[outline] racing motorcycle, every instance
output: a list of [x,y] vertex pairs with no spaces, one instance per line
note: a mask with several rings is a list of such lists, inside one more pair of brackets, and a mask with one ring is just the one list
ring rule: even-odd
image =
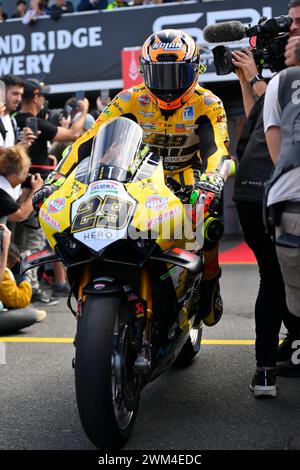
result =
[[50,262],[62,261],[66,267],[71,290],[77,300],[77,309],[73,307],[69,296],[68,303],[77,320],[77,331],[74,343],[76,350],[74,365],[77,403],[80,417],[84,430],[93,444],[102,449],[121,448],[131,434],[137,414],[141,390],[174,363],[188,365],[199,352],[202,334],[202,323],[194,324],[199,298],[198,291],[201,278],[203,237],[199,235],[200,222],[195,230],[195,221],[180,198],[166,184],[161,160],[142,144],[143,131],[136,123],[124,117],[112,119],[101,125],[94,139],[91,155],[81,161],[62,185],[44,201],[39,211],[39,220],[51,248],[27,258],[27,269]]

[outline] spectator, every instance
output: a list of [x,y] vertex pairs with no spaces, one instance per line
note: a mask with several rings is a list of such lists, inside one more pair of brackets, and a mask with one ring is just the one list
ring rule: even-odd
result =
[[64,109],[65,117],[66,118],[68,114],[71,118],[71,122],[72,121],[74,117],[78,112],[79,108],[78,107],[78,103],[75,97],[70,97],[65,103]]
[[0,3],[0,22],[4,22],[8,17],[8,16],[4,10],[3,9],[2,5]]
[[40,16],[44,15],[44,7],[43,3],[38,0],[30,0],[30,9],[28,9],[24,16],[22,20],[23,24],[34,24]]
[[[38,173],[28,178],[28,188],[23,188],[21,195],[16,189],[27,179],[31,162],[28,156],[22,146],[19,145],[14,147],[10,147],[1,152],[0,161],[0,218],[4,218],[11,222],[18,222],[29,218],[30,214],[33,212],[32,201],[33,194],[42,186],[43,181]],[[31,272],[32,282],[32,287],[35,293],[39,288],[39,284]],[[35,251],[37,234],[32,236],[31,248]],[[16,239],[21,224],[16,224],[14,236]]]
[[260,278],[260,284],[255,306],[256,342],[255,347],[257,368],[250,387],[256,397],[263,395],[268,396],[276,396],[277,391],[276,380],[276,362],[284,357],[285,351],[280,348],[278,353],[278,339],[282,320],[291,336],[300,338],[300,320],[296,319],[288,310],[285,299],[285,290],[274,244],[269,235],[265,233],[262,215],[262,206],[264,182],[269,178],[273,170],[273,166],[266,143],[263,126],[263,109],[264,97],[267,86],[265,80],[261,77],[253,59],[253,54],[248,50],[233,53],[233,60],[242,90],[244,105],[247,121],[238,143],[237,152],[240,163],[236,176],[234,197],[246,242],[253,251],[258,262]]
[[[32,173],[40,172],[43,178],[46,178],[53,166],[49,165],[48,152],[48,141],[60,142],[63,141],[75,141],[80,135],[82,128],[88,109],[89,103],[86,98],[77,103],[82,114],[79,120],[70,127],[69,129],[54,125],[43,119],[37,118],[38,127],[40,134],[29,150],[29,154],[32,163],[31,170]],[[25,83],[24,93],[21,111],[17,114],[16,119],[18,125],[21,130],[25,126],[26,118],[36,116],[43,109],[45,101],[45,97],[50,91],[49,87],[35,79],[27,79]],[[28,255],[34,252],[40,251],[44,248],[45,236],[41,230],[35,230],[32,228],[36,223],[35,218],[31,217],[26,225],[16,227],[14,242],[20,247],[22,253]],[[36,270],[31,270],[33,293],[33,301],[39,301],[49,304],[50,301],[54,306],[54,300],[48,297],[40,288]]]
[[101,10],[106,8],[107,4],[107,0],[81,0],[77,8],[77,10],[78,12],[83,11],[88,11]]
[[50,11],[50,9],[48,5],[49,4],[49,0],[40,0],[40,8],[42,12],[42,15],[49,15]]
[[3,277],[5,273],[7,262],[8,257],[8,253],[11,237],[11,233],[9,229],[7,228],[5,224],[0,224],[1,235],[1,239],[0,262],[0,283],[2,283]]
[[108,0],[107,4],[106,9],[111,10],[123,7],[127,7],[128,5],[128,4],[126,0]]
[[[74,141],[79,137],[88,109],[89,104],[87,99],[83,99],[78,105],[82,113],[81,118],[75,123],[69,129],[54,125],[43,119],[37,117],[38,127],[40,134],[29,150],[29,155],[32,162],[31,173],[40,172],[43,178],[46,178],[52,168],[49,164],[48,155],[48,149],[47,145],[48,141]],[[36,116],[43,109],[45,101],[45,96],[50,92],[50,88],[43,83],[35,79],[29,79],[25,81],[25,86],[21,111],[16,116],[17,126],[22,130],[25,126],[26,118]]]
[[6,222],[6,218],[11,221],[20,221],[25,219],[30,215],[33,210],[32,203],[32,194],[42,186],[43,182],[39,174],[30,177],[29,188],[23,190],[21,196],[19,189],[16,193],[15,189],[27,179],[31,162],[23,147],[20,145],[2,149],[0,156],[0,219]]
[[[73,142],[69,142],[65,141],[67,142],[54,142],[52,146],[51,145],[50,154],[52,155],[56,158],[58,162],[61,160],[63,151],[65,150],[67,146],[71,144]],[[82,128],[81,135],[82,135],[90,129],[92,128],[95,122],[95,118],[90,114],[87,114]],[[73,123],[77,122],[80,117],[81,117],[81,113],[77,113],[74,117],[72,121]]]
[[16,4],[16,8],[11,18],[20,18],[24,17],[25,13],[26,13],[27,9],[26,1],[24,0],[18,0]]
[[163,0],[143,0],[143,3],[144,5],[149,4],[157,4],[166,3],[170,3],[168,2],[163,2]]
[[74,9],[73,5],[71,1],[61,0],[56,0],[55,4],[50,7],[49,9],[49,13],[52,19],[54,20],[58,20],[62,14],[67,13],[73,13]]
[[6,98],[5,109],[0,117],[0,147],[9,147],[20,141],[25,148],[28,148],[36,138],[31,129],[25,127],[20,136],[17,130],[17,126],[16,121],[13,115],[18,108],[21,102],[24,90],[24,81],[18,77],[11,74],[3,76],[1,78],[6,87],[6,92],[5,90]]
[[98,96],[96,102],[97,109],[92,110],[91,113],[92,117],[96,120],[100,115],[103,111],[106,106],[110,103],[111,99],[109,96],[105,98],[101,96]]
[[18,276],[18,281],[16,281],[12,270],[17,268],[18,270],[20,263],[20,254],[18,248],[12,244],[9,248],[7,264],[3,278],[0,284],[0,300],[2,304],[10,310],[6,311],[0,311],[0,329],[1,333],[11,333],[32,325],[37,322],[43,321],[47,315],[45,311],[36,309],[29,307],[31,298],[32,291],[30,283],[26,278],[26,276]]
[[[267,196],[267,204],[269,208],[269,218],[272,222],[275,230],[276,248],[286,289],[286,296],[288,307],[298,320],[300,316],[300,186],[299,182],[300,172],[300,126],[299,103],[299,86],[294,87],[300,82],[300,66],[295,66],[282,71],[271,80],[266,95],[264,114],[264,123],[267,141],[270,153],[275,165],[275,170],[268,185]],[[280,374],[286,376],[300,376],[300,365],[293,362],[291,357],[280,365]],[[298,338],[288,337],[289,347],[293,351],[293,341]]]

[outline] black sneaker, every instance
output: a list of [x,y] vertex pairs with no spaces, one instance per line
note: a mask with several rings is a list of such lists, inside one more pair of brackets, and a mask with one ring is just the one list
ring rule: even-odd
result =
[[31,298],[31,303],[41,303],[45,304],[49,306],[57,305],[59,302],[58,300],[48,296],[46,292],[41,289],[37,289],[39,290],[34,291]]
[[292,355],[295,350],[296,349],[292,347],[294,341],[300,339],[300,335],[298,334],[292,334],[289,332],[287,332],[286,336],[282,342],[278,347],[277,354],[277,362],[284,362],[290,360]]
[[199,309],[195,319],[195,325],[199,324],[201,319],[206,326],[214,326],[220,319],[222,315],[223,311],[223,303],[220,290],[219,278],[221,277],[221,268],[219,272],[215,278],[208,280],[202,280],[200,284],[199,291]]
[[250,385],[250,389],[253,393],[255,398],[266,397],[276,397],[277,393],[276,376],[276,369],[274,368],[272,369],[257,369],[255,374],[252,379]]

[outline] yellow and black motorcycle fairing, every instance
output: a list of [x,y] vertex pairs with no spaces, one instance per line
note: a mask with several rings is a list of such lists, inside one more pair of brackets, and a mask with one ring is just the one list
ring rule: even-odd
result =
[[67,268],[68,276],[78,307],[75,313],[78,321],[76,340],[75,377],[78,408],[84,429],[93,443],[101,448],[120,447],[129,437],[136,417],[140,393],[143,387],[161,373],[176,360],[186,363],[190,362],[200,349],[202,325],[192,328],[198,302],[197,292],[202,272],[201,243],[191,219],[189,210],[166,184],[161,160],[142,145],[143,131],[135,122],[123,117],[112,119],[101,125],[95,137],[91,154],[86,156],[68,176],[65,181],[42,205],[39,212],[39,221],[54,254],[51,258],[46,252],[38,259],[31,259],[32,266],[48,261],[62,261]]

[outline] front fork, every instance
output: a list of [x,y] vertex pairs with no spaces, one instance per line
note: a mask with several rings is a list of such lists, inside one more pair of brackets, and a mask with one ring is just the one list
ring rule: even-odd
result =
[[146,308],[146,317],[142,323],[139,323],[144,327],[139,331],[140,338],[139,343],[139,347],[137,351],[137,357],[135,361],[134,366],[136,370],[144,373],[148,371],[151,367],[151,337],[152,329],[153,309],[152,290],[152,286],[151,279],[148,272],[142,268],[140,278],[140,297],[145,304]]
[[78,295],[77,300],[78,298],[77,307],[77,313],[76,317],[78,318],[81,315],[82,307],[86,297],[87,296],[83,294],[83,290],[86,285],[90,282],[92,281],[92,267],[90,263],[86,263],[83,267],[79,282],[78,291]]
[[[137,357],[134,365],[137,370],[145,372],[150,369],[151,363],[151,353],[150,355],[151,343],[152,326],[153,312],[152,285],[150,275],[146,270],[142,269],[140,275],[139,297],[144,303],[146,312],[142,315],[138,315],[139,311],[138,309],[139,303],[137,302],[134,310],[137,314],[135,319],[140,327],[138,329],[138,338],[134,345],[137,353]],[[78,293],[77,318],[80,316],[83,304],[86,296],[83,292],[85,286],[92,281],[92,270],[90,264],[85,264],[79,282]]]

